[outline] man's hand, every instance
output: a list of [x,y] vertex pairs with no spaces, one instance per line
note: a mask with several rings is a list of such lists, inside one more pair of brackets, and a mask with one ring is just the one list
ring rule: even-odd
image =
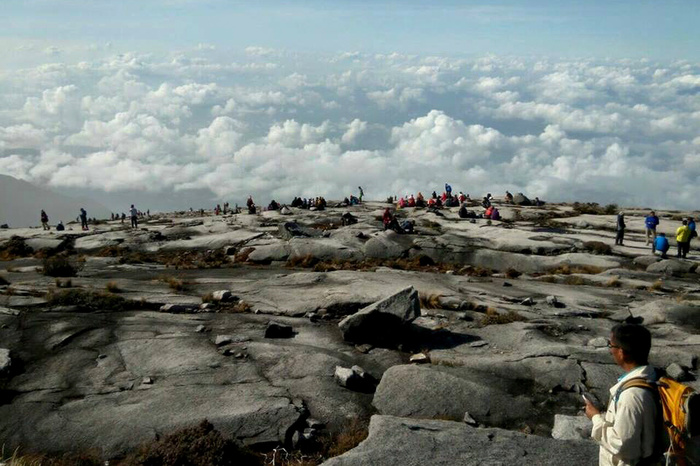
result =
[[600,410],[595,407],[590,401],[586,400],[585,401],[585,415],[590,419],[595,416],[595,415],[600,414]]

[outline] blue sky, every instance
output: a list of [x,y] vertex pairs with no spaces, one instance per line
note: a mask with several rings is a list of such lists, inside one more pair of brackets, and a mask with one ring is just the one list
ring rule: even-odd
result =
[[250,45],[305,51],[334,51],[357,50],[365,52],[436,54],[481,54],[485,53],[566,57],[585,57],[697,59],[700,55],[700,5],[697,1],[599,0],[575,1],[562,0],[498,1],[491,2],[442,0],[424,1],[311,0],[307,1],[262,0],[258,1],[188,0],[123,1],[25,0],[3,2],[0,11],[6,19],[0,32],[0,40],[12,39],[96,43],[111,42],[117,50],[163,50],[205,43],[216,45],[220,50],[237,49]]

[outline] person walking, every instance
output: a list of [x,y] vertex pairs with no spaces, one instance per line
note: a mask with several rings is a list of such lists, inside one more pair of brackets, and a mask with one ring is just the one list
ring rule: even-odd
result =
[[609,352],[615,363],[625,372],[610,390],[610,400],[606,412],[602,413],[585,395],[585,414],[591,420],[593,425],[591,437],[600,445],[599,454],[599,466],[626,466],[644,464],[653,464],[654,447],[657,424],[657,404],[653,393],[649,390],[639,387],[622,387],[625,383],[633,379],[656,381],[658,377],[654,369],[647,361],[651,346],[651,334],[644,326],[635,324],[624,323],[613,326],[608,343]]
[[87,211],[83,208],[81,208],[79,218],[80,218],[82,230],[86,231],[87,230],[89,229],[88,226]]
[[619,211],[617,218],[617,230],[615,244],[618,245],[623,245],[624,236],[626,225],[624,219],[624,213]]
[[646,236],[646,245],[649,245],[650,241],[653,243],[657,236],[656,229],[659,223],[659,220],[654,211],[651,211],[649,215],[645,218]]
[[48,216],[44,210],[41,210],[40,218],[42,226],[44,230],[50,230],[49,220]]
[[138,228],[138,211],[135,207],[133,203],[130,208],[131,228]]
[[688,220],[683,220],[681,225],[676,231],[677,253],[677,258],[686,258],[687,253],[688,253],[691,234],[691,230],[688,226]]

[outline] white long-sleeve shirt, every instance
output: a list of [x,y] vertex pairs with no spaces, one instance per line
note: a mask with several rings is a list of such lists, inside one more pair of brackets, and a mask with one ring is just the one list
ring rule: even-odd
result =
[[606,412],[596,415],[592,419],[593,424],[592,437],[600,446],[599,459],[599,466],[633,466],[640,460],[649,456],[653,453],[655,435],[657,407],[653,393],[647,389],[635,387],[624,390],[616,401],[617,392],[624,382],[633,378],[641,378],[648,379],[654,377],[654,369],[650,366],[640,366],[631,371],[619,380],[610,390],[610,401]]

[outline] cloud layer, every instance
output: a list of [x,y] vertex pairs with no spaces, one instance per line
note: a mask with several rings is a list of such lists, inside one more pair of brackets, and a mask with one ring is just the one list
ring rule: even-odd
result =
[[[511,190],[550,200],[584,200],[642,206],[696,208],[700,170],[700,67],[692,62],[657,63],[644,60],[531,60],[490,56],[474,59],[428,56],[346,54],[312,56],[252,46],[235,61],[214,58],[215,48],[202,45],[191,50],[166,56],[126,54],[72,64],[52,63],[25,69],[0,71],[0,172],[55,189],[84,189],[105,193],[144,192],[164,200],[151,208],[176,208],[167,201],[173,193],[210,192],[210,201],[240,202],[251,193],[264,202],[272,198],[288,202],[294,195],[342,198],[362,185],[369,199],[438,189],[446,182],[474,196]],[[57,52],[53,49],[42,56],[53,60]]]

